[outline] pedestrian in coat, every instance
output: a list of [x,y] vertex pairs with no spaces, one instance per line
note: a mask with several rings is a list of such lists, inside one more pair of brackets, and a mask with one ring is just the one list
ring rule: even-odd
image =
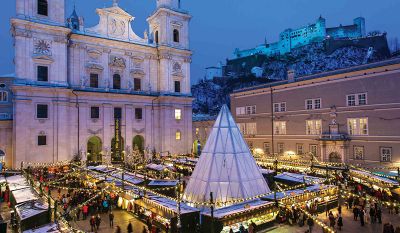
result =
[[307,224],[309,229],[309,233],[312,233],[312,230],[314,225],[314,221],[310,216],[307,221]]
[[112,211],[110,211],[109,216],[110,227],[114,227],[113,226],[114,215]]
[[96,219],[94,215],[92,215],[92,216],[89,221],[90,221],[91,231],[92,232],[96,231],[95,230],[96,223]]
[[365,225],[365,221],[364,216],[365,218],[365,213],[363,209],[362,208],[359,212],[360,222],[361,226],[364,226]]
[[359,213],[359,211],[357,207],[355,206],[354,205],[353,212],[353,218],[356,222],[357,221]]
[[99,214],[96,216],[96,227],[98,231],[99,229],[99,227],[101,222],[101,218]]
[[127,227],[127,232],[129,233],[133,233],[133,227],[131,222],[130,221]]
[[337,223],[339,229],[341,232],[343,225],[343,219],[341,215],[339,215]]
[[122,233],[121,227],[119,226],[116,227],[116,232],[114,233]]

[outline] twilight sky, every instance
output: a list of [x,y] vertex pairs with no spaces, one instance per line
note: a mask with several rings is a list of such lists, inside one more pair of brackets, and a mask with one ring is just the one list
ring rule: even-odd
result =
[[[353,19],[359,16],[365,17],[367,31],[377,30],[386,31],[389,39],[396,37],[400,38],[400,16],[399,12],[400,6],[400,0],[271,0],[181,0],[183,8],[189,11],[193,18],[191,22],[191,48],[194,53],[192,67],[192,84],[204,76],[204,68],[215,65],[219,62],[231,57],[235,48],[251,48],[264,42],[264,37],[269,42],[277,41],[279,33],[287,28],[296,28],[314,22],[321,15],[326,18],[328,27],[351,24]],[[0,74],[14,73],[13,58],[13,50],[9,19],[15,15],[15,0],[1,0],[3,4],[0,16]],[[146,19],[155,8],[155,0],[120,0],[120,6],[134,16],[133,30],[139,35],[143,37],[143,31],[148,27]],[[71,12],[75,1],[78,15],[84,16],[86,27],[94,26],[99,21],[94,9],[111,6],[113,0],[67,0],[67,17]]]

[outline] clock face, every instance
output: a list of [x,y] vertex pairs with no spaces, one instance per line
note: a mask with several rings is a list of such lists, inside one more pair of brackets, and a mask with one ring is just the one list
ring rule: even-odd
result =
[[37,40],[35,44],[35,54],[51,55],[50,49],[50,45],[47,41],[43,40]]

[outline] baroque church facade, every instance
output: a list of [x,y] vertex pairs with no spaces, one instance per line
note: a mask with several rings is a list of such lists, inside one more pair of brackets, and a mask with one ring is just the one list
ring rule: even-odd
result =
[[10,98],[12,113],[8,122],[12,129],[7,131],[9,136],[1,138],[0,149],[5,151],[5,161],[7,167],[18,167],[22,161],[37,163],[71,160],[74,156],[79,155],[85,160],[99,161],[116,153],[116,140],[123,154],[128,154],[138,150],[177,154],[191,153],[192,139],[192,100],[190,90],[190,66],[192,53],[189,48],[189,22],[192,16],[180,8],[180,0],[157,0],[157,8],[147,20],[149,27],[141,38],[133,31],[131,25],[134,17],[119,7],[116,0],[111,7],[95,10],[100,19],[98,25],[91,27],[84,25],[83,17],[79,17],[75,10],[69,18],[65,17],[66,0],[16,0],[17,16],[11,19],[11,25],[15,50],[15,77],[4,77],[0,80],[10,80]]

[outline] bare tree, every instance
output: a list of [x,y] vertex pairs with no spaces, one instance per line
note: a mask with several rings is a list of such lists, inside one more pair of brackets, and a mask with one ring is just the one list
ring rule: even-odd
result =
[[400,42],[398,38],[399,37],[393,37],[395,38],[391,38],[389,42],[389,46],[392,53],[394,53],[400,51]]

